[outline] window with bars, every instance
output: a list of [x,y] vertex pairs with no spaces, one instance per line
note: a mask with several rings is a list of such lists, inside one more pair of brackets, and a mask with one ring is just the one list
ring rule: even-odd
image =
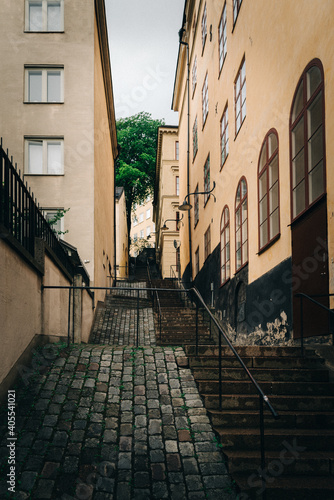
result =
[[235,24],[237,19],[242,2],[242,0],[233,0],[233,24]]
[[230,223],[229,210],[227,206],[225,206],[222,213],[220,229],[220,252],[221,274],[221,286],[230,278]]
[[211,253],[211,227],[210,224],[204,235],[204,260],[206,260],[209,256]]
[[208,112],[208,73],[206,73],[206,74],[202,90],[202,110],[203,128],[204,126],[207,118]]
[[26,0],[25,5],[26,12],[25,15],[25,30],[33,32],[56,32],[64,30],[64,0]]
[[195,56],[195,57],[192,69],[192,93],[194,94],[196,88],[197,82],[197,56]]
[[267,135],[262,146],[259,161],[258,173],[259,213],[259,249],[261,250],[276,238],[280,231],[279,208],[279,174],[278,151],[278,137],[276,131],[270,131]]
[[204,50],[205,42],[206,44],[207,32],[207,6],[205,2],[201,24],[202,42],[202,50]]
[[[204,168],[204,190],[205,192],[210,191],[210,154],[209,154],[205,163]],[[210,196],[209,194],[204,194],[204,204],[205,206]]]
[[248,259],[248,217],[247,194],[247,186],[246,179],[242,178],[239,182],[236,195],[235,206],[235,222],[236,256],[236,272],[247,263]]
[[324,87],[323,68],[320,60],[314,60],[306,68],[297,86],[292,106],[290,122],[291,160],[291,190],[292,220],[296,219],[318,200],[325,192],[326,179],[325,158],[324,115]]
[[227,22],[226,7],[226,3],[225,3],[219,24],[218,29],[219,51],[219,71],[221,71],[226,57],[227,51],[227,30],[226,28]]
[[194,159],[197,153],[198,149],[198,123],[197,116],[196,116],[193,127],[193,159]]
[[221,168],[222,168],[227,158],[229,151],[229,146],[228,125],[228,105],[226,105],[221,121]]
[[244,58],[239,69],[237,77],[234,84],[235,90],[235,134],[236,136],[246,116],[246,73],[245,58]]
[[199,189],[197,184],[194,194],[194,225],[196,226],[199,220],[199,197],[198,193]]

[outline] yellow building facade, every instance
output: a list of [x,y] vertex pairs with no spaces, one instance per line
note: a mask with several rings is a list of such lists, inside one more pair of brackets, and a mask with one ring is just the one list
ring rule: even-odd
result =
[[2,64],[0,79],[0,134],[3,138],[3,143],[17,163],[46,216],[50,219],[58,209],[66,211],[61,223],[62,237],[77,248],[90,276],[91,284],[105,287],[114,264],[114,161],[118,153],[110,62],[104,0],[91,0],[83,2],[79,0],[39,1],[25,0],[18,2],[4,1],[0,25],[0,53]]
[[[334,293],[334,232],[333,228],[334,182],[332,159],[334,124],[332,113],[334,102],[333,84],[334,36],[331,23],[334,13],[334,5],[332,1],[314,2],[308,0],[269,2],[265,1],[233,0],[220,1],[186,0],[180,40],[172,106],[179,114],[180,170],[180,201],[189,193],[210,191],[215,184],[214,196],[191,194],[188,198],[193,207],[190,212],[190,239],[188,225],[181,226],[181,270],[185,283],[193,280],[209,303],[213,290],[216,313],[239,337],[257,332],[262,339],[287,341],[300,335],[299,307],[300,299],[295,297],[296,292],[314,295]],[[307,317],[306,322],[309,326],[305,335],[328,334],[328,319],[320,319],[321,309],[308,301],[307,306],[314,321]],[[329,307],[329,297],[318,299]],[[189,74],[189,93],[186,81]]]
[[179,203],[179,151],[178,128],[171,126],[161,126],[158,130],[156,170],[153,218],[155,223],[156,231],[155,237],[156,241],[156,255],[162,278],[171,278],[179,276],[179,248],[180,244],[179,231],[179,227],[184,222],[179,222],[181,217],[178,209]]

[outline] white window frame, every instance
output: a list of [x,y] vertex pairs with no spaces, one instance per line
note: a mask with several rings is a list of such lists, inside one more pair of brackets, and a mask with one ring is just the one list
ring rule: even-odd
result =
[[150,231],[150,226],[147,226],[146,229],[146,235],[147,237],[150,236],[151,230]]
[[[25,103],[49,103],[53,104],[58,103],[64,103],[64,66],[25,66]],[[34,72],[42,72],[42,95],[40,101],[29,101],[29,75]],[[54,73],[60,73],[60,101],[48,101],[48,75]]]
[[[57,234],[59,238],[63,239],[64,235],[64,215],[62,218],[57,221],[57,225],[59,224],[59,226],[52,226],[51,227]],[[58,208],[60,209],[54,208],[49,208],[51,209],[46,208],[42,208],[42,212],[44,217],[48,222],[49,220],[49,216],[53,217],[57,214],[58,210],[63,210],[63,208]],[[62,232],[59,235],[58,232]]]
[[[64,175],[64,138],[62,137],[57,138],[53,137],[52,138],[34,137],[25,137],[25,175]],[[40,173],[31,172],[29,162],[29,144],[36,143],[42,143],[43,148],[42,153],[42,172]],[[48,144],[55,144],[60,142],[61,150],[61,171],[56,173],[52,173],[48,172]]]
[[[25,0],[25,31],[30,32],[36,33],[47,32],[64,32],[64,0]],[[55,30],[48,30],[47,21],[48,21],[47,16],[47,9],[48,5],[56,4],[60,3],[60,26],[59,30],[53,31]],[[36,30],[30,29],[30,15],[29,17],[30,10],[29,8],[31,4],[42,4],[42,30]]]
[[144,212],[143,212],[139,214],[139,223],[142,223],[144,220]]
[[150,218],[151,216],[151,211],[152,210],[148,209],[146,211],[146,220]]
[[140,230],[140,239],[144,239],[144,230],[142,230],[144,229]]

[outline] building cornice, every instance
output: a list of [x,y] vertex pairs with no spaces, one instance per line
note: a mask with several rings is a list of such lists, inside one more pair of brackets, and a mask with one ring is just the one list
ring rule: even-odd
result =
[[114,159],[116,159],[118,155],[118,148],[116,126],[116,122],[113,91],[111,71],[110,57],[105,9],[105,0],[95,0],[95,8],[97,28],[100,51],[103,76],[106,100],[110,133],[113,155]]

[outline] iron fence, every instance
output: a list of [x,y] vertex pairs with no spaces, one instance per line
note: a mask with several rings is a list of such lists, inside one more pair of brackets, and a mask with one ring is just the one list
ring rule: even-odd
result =
[[38,206],[33,194],[21,178],[21,172],[13,165],[13,161],[3,149],[1,138],[0,147],[0,223],[6,231],[5,236],[11,235],[34,259],[35,255],[35,238],[42,238],[68,272],[73,278],[74,272],[74,267],[69,259],[58,238],[48,222],[47,222]]

